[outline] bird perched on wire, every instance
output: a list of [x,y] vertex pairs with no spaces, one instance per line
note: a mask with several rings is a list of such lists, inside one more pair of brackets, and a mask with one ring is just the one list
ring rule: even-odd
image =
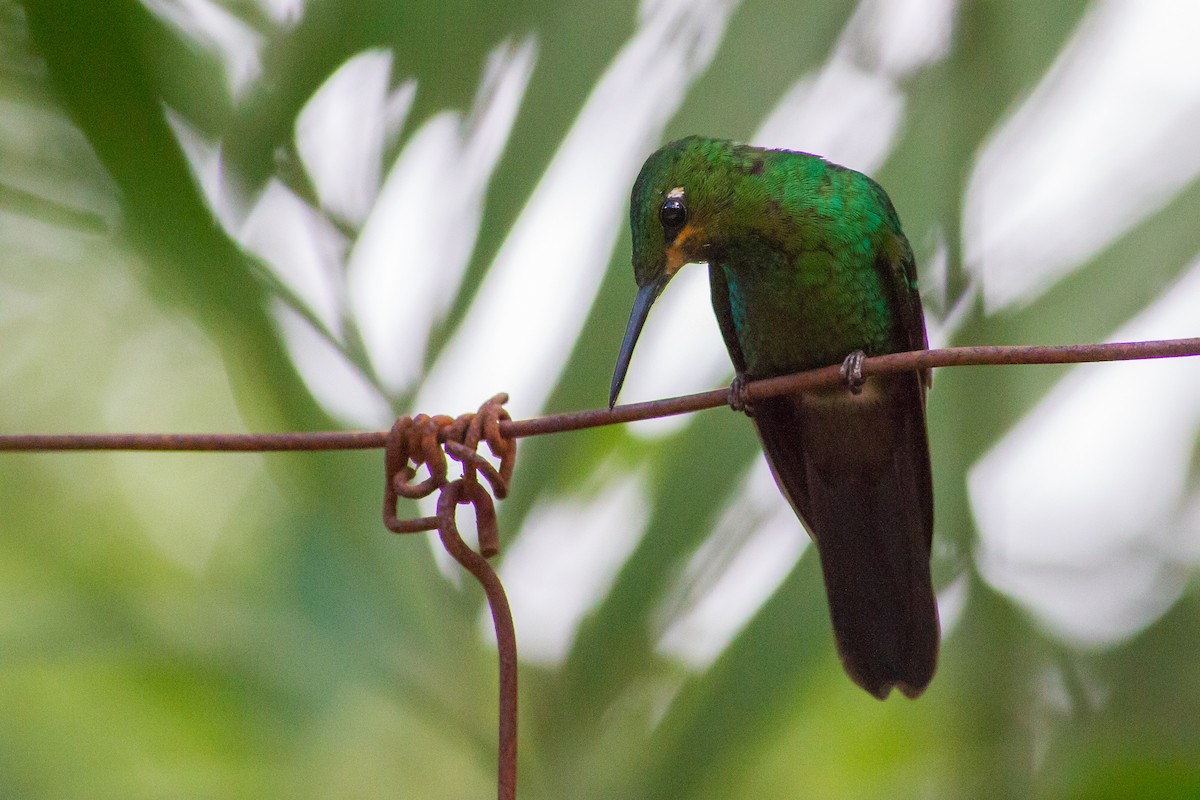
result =
[[862,378],[861,357],[928,347],[913,255],[890,199],[878,184],[865,175],[806,153],[765,149],[694,136],[671,142],[648,158],[631,192],[633,267],[638,290],[611,384],[610,407],[615,403],[637,339],[653,302],[684,264],[708,263],[713,308],[737,376],[730,393],[735,407],[745,406],[744,382],[840,363],[848,386],[755,401],[750,411],[774,477],[815,543],[819,554],[838,651],[849,677],[881,700],[894,688],[916,698],[933,678],[939,647],[939,625],[930,572],[933,506],[925,411],[926,371]]

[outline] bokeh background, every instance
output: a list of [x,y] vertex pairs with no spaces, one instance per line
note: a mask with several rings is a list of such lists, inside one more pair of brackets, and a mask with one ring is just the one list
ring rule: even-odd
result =
[[[0,0],[0,430],[6,432],[303,430],[386,427],[397,412],[460,413],[507,389],[515,416],[601,406],[633,293],[624,220],[629,188],[644,157],[667,139],[695,132],[814,152],[875,175],[891,193],[917,254],[933,344],[1064,343],[1196,335],[1200,316],[1200,16],[1194,3],[1165,0],[701,0],[469,2],[465,0]],[[730,411],[526,441],[500,521],[506,546],[499,565],[511,595],[521,647],[521,797],[526,798],[996,797],[1001,798],[1200,797],[1200,457],[1200,365],[1183,360],[1100,366],[942,369],[929,398],[937,509],[935,571],[945,635],[940,673],[920,701],[875,701],[844,678],[833,649],[815,554],[771,483],[748,421]],[[488,797],[494,792],[495,658],[479,590],[421,538],[396,539],[381,529],[379,453],[302,455],[57,454],[0,456],[0,796],[25,798]],[[641,341],[623,397],[640,400],[721,386],[731,375],[707,301],[704,268],[689,267],[663,296]]]

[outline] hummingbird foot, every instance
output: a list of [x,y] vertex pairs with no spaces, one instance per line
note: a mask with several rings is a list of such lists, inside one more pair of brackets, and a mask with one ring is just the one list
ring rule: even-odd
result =
[[749,381],[745,374],[738,372],[729,388],[727,404],[735,411],[744,412],[748,417],[753,417],[753,410],[747,387]]
[[862,350],[856,350],[848,355],[841,365],[840,372],[843,382],[852,394],[857,395],[861,393],[865,378],[862,371],[863,362],[866,356]]

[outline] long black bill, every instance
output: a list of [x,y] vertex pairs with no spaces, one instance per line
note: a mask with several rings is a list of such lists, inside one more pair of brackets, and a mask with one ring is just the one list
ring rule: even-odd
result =
[[624,381],[634,347],[648,315],[651,306],[661,291],[663,283],[658,280],[640,288],[636,296],[615,368],[610,390],[609,407],[613,407]]

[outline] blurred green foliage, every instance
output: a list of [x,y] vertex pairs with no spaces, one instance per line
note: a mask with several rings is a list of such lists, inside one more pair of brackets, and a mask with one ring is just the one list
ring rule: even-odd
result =
[[[494,790],[495,653],[479,632],[480,593],[441,576],[428,547],[383,535],[377,453],[308,455],[5,455],[0,473],[0,795],[15,797],[487,797]],[[222,143],[227,161],[250,187],[295,168],[291,139],[299,110],[338,65],[370,46],[392,50],[395,74],[420,81],[413,119],[470,104],[486,54],[504,37],[534,33],[540,46],[535,71],[487,198],[479,240],[462,289],[432,340],[430,359],[445,342],[595,81],[635,29],[637,4],[533,1],[511,4],[313,0],[294,27],[272,24],[261,5],[243,0],[223,6],[265,36],[264,81],[233,103],[217,60],[134,0],[0,0],[0,431],[307,429],[332,426],[294,371],[267,312],[271,286],[211,215],[163,113],[167,106]],[[521,796],[525,798],[992,797],[1192,797],[1200,794],[1200,677],[1194,667],[1198,606],[1192,591],[1138,637],[1105,650],[1079,651],[1052,637],[969,568],[976,537],[964,481],[969,467],[1066,372],[1040,370],[943,371],[930,398],[942,585],[962,572],[970,603],[945,644],[939,676],[922,700],[878,703],[845,680],[833,651],[818,568],[810,552],[708,672],[693,675],[660,654],[647,621],[680,566],[705,537],[757,446],[745,420],[712,412],[652,446],[612,429],[527,443],[501,529],[516,530],[535,502],[581,485],[606,453],[652,464],[650,528],[599,607],[587,616],[562,666],[522,665]],[[965,181],[983,140],[1052,65],[1090,4],[978,0],[959,7],[950,54],[911,80],[903,135],[881,172],[923,262],[935,249],[926,232],[943,231],[951,254],[943,291],[958,297],[969,283],[958,253]],[[1158,295],[1195,254],[1200,191],[1195,184],[1033,303],[987,316],[974,307],[955,338],[965,344],[1101,339]],[[794,79],[824,63],[854,9],[846,3],[745,0],[668,132],[748,137]],[[602,398],[629,307],[628,240],[623,233],[585,328],[548,403],[555,410],[593,406]],[[1113,292],[1133,261],[1140,280]]]

